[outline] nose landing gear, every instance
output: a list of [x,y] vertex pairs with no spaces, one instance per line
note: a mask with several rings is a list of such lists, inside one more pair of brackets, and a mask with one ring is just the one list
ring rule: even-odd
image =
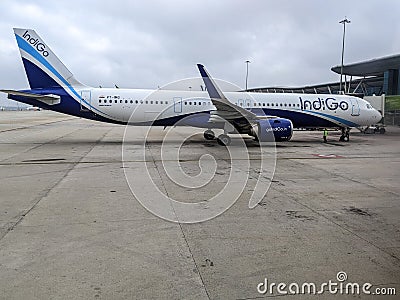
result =
[[342,129],[341,127],[341,131],[342,133],[340,138],[339,141],[343,141],[348,142],[349,140],[350,130],[352,129],[343,127]]

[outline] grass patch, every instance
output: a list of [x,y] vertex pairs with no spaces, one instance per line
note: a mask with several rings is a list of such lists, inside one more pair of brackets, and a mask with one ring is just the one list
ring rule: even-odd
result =
[[385,110],[387,111],[396,110],[400,110],[400,95],[391,95],[385,97]]

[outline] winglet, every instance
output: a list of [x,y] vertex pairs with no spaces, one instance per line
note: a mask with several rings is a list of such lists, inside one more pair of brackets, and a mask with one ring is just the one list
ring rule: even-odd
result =
[[213,104],[217,109],[218,114],[224,118],[222,119],[229,120],[236,119],[245,117],[248,120],[252,120],[257,119],[257,116],[253,113],[229,101],[212,78],[203,65],[197,63],[197,65],[210,98]]
[[219,88],[205,68],[202,64],[197,64],[197,66],[201,75],[209,95],[211,99],[221,99],[225,98],[222,92]]
[[209,76],[206,71],[204,67],[205,66],[201,64],[197,64],[197,66],[199,70],[202,77],[207,77]]

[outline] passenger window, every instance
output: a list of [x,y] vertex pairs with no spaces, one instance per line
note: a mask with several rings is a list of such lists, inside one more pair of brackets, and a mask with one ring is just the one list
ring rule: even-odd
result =
[[99,99],[99,103],[102,103],[101,99],[100,101]]

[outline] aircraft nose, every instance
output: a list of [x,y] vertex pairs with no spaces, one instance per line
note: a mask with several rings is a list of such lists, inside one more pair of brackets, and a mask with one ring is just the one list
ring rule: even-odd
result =
[[378,123],[382,120],[382,116],[380,112],[377,110],[375,110],[374,113],[374,118],[376,119],[376,123]]

